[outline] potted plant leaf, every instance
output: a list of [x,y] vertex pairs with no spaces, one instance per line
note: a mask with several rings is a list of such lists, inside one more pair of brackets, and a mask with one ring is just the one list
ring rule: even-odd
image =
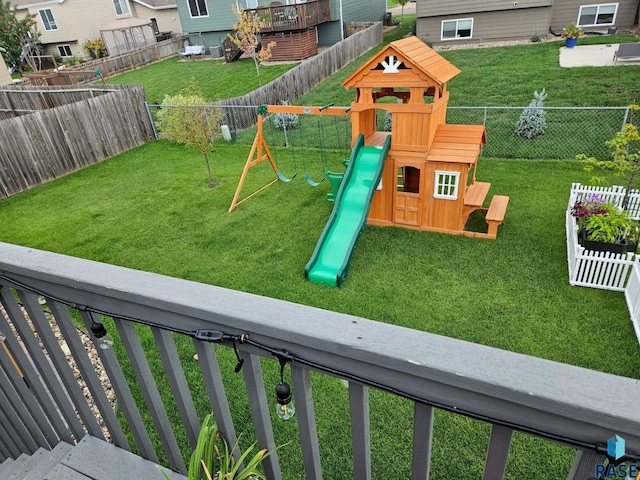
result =
[[[212,414],[208,414],[203,421],[195,449],[192,453],[188,469],[188,480],[265,480],[265,475],[258,469],[262,462],[270,453],[266,449],[262,449],[251,456],[256,444],[256,442],[242,452],[237,461],[232,452],[237,448],[237,444],[231,448],[218,429]],[[162,472],[167,480],[171,480],[166,473]]]
[[567,48],[571,48],[575,47],[578,38],[584,35],[584,33],[581,27],[577,26],[575,22],[573,22],[564,27],[562,34],[562,38],[565,38],[565,45]]

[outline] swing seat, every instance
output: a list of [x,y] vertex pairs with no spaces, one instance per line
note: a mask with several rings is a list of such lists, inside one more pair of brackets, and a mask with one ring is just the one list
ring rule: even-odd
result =
[[324,179],[323,177],[320,182],[316,182],[312,179],[306,174],[304,174],[304,178],[305,180],[310,186],[315,187],[319,186],[320,184]]
[[326,194],[326,200],[329,202],[334,203],[336,198],[339,187],[343,179],[345,172],[333,172],[326,169],[325,175],[329,180],[331,185],[332,191]]
[[279,180],[285,183],[288,183],[295,178],[297,174],[295,174],[290,178],[288,178],[285,176],[279,171],[277,171],[276,174]]

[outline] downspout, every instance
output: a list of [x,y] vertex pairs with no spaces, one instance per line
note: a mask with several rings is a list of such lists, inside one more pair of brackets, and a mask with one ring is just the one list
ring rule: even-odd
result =
[[344,40],[344,28],[343,9],[343,5],[342,0],[339,0],[340,19],[341,39],[342,40]]

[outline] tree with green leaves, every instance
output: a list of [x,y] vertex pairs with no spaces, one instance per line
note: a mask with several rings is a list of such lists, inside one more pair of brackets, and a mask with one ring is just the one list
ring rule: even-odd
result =
[[16,69],[22,72],[23,53],[26,45],[28,47],[36,42],[40,35],[36,29],[35,15],[30,14],[19,20],[15,15],[15,9],[9,1],[0,1],[0,46],[5,50],[2,54],[7,65]]
[[265,45],[261,45],[259,40],[260,28],[260,20],[254,11],[246,10],[242,9],[242,7],[232,6],[232,10],[238,21],[233,27],[233,32],[228,34],[228,38],[246,54],[252,57],[255,63],[259,87],[261,86],[259,65],[263,62],[271,58],[271,50],[276,46],[276,42],[272,41]]
[[410,1],[408,0],[397,0],[397,2],[401,7],[401,18],[403,18],[404,12],[404,6]]
[[[640,108],[638,104],[632,104],[628,106],[629,114],[627,121],[623,126],[621,130],[616,133],[611,140],[606,141],[605,144],[609,149],[612,158],[605,160],[599,160],[593,157],[588,157],[584,154],[580,154],[576,158],[581,161],[585,162],[584,170],[591,174],[595,168],[604,171],[612,172],[613,176],[622,178],[626,180],[626,188],[621,206],[624,211],[628,207],[629,196],[635,180],[640,172],[640,132],[637,125],[634,124],[634,115]],[[591,182],[595,184],[604,182],[605,177],[593,176]]]
[[163,102],[163,107],[158,114],[157,126],[160,133],[160,137],[174,141],[181,144],[193,146],[204,156],[209,176],[209,187],[213,188],[218,185],[213,178],[209,160],[209,156],[215,137],[219,134],[222,121],[222,113],[219,107],[213,104],[208,104],[199,91],[196,80],[192,79],[188,87],[176,95],[171,96],[165,95]]

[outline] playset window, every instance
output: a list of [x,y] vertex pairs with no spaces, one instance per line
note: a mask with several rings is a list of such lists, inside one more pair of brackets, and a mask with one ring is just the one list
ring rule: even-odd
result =
[[459,172],[445,171],[435,171],[434,198],[453,200],[458,199]]
[[397,191],[407,193],[419,193],[420,179],[420,169],[412,166],[405,166],[398,169]]

